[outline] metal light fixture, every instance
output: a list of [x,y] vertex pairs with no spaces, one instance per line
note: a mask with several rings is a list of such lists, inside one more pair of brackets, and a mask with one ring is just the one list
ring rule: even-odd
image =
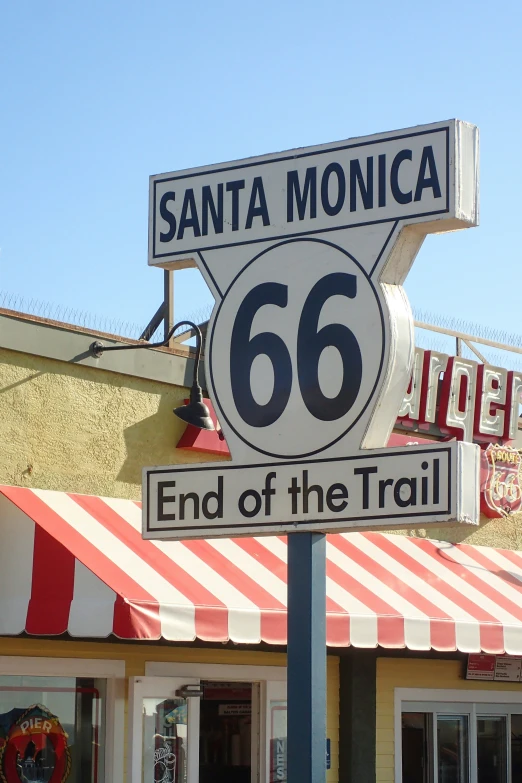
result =
[[180,321],[172,327],[165,339],[161,342],[111,346],[106,346],[98,341],[93,342],[90,347],[92,355],[97,358],[101,357],[104,352],[111,351],[138,349],[146,349],[166,346],[177,329],[181,326],[189,326],[196,335],[196,353],[194,363],[193,379],[189,403],[174,409],[174,414],[183,421],[198,428],[211,431],[215,429],[209,410],[203,400],[202,390],[198,382],[198,374],[200,357],[202,345],[202,336],[200,328],[194,323],[190,321]]

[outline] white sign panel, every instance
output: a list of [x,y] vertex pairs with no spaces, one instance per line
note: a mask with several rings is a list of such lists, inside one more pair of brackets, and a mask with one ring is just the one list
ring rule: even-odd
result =
[[166,262],[191,258],[197,261],[198,251],[325,233],[343,228],[401,220],[405,222],[454,219],[467,223],[475,203],[475,193],[467,187],[463,194],[460,177],[475,174],[476,157],[473,140],[460,138],[474,135],[474,127],[450,121],[426,126],[225,163],[150,177],[150,229],[149,264],[164,266]]
[[398,528],[437,523],[474,521],[478,514],[477,484],[479,465],[477,448],[474,444],[453,443],[430,447],[410,447],[404,450],[369,451],[367,455],[329,460],[305,460],[246,466],[215,463],[147,469],[143,499],[144,537],[149,539],[207,537],[210,528],[213,536],[280,534],[305,530],[317,532]]
[[521,666],[522,662],[520,658],[501,657],[497,657],[495,661],[495,671],[494,680],[499,681],[520,682],[521,676]]
[[[216,298],[205,345],[206,384],[233,458],[230,476],[237,467],[316,460],[317,480],[323,487],[332,464],[353,456],[370,457],[367,450],[385,446],[405,394],[413,360],[413,319],[402,285],[426,234],[476,225],[478,213],[477,198],[478,133],[475,127],[456,121],[448,122],[151,178],[150,201],[149,263],[175,268],[196,263]],[[287,511],[279,495],[277,524],[284,524]],[[218,523],[211,520],[204,535],[217,535]],[[407,470],[420,480],[422,458],[414,468]],[[291,524],[306,522],[294,516]],[[287,477],[281,464],[281,482]],[[238,487],[244,486],[237,471]],[[353,514],[359,507],[352,499]]]

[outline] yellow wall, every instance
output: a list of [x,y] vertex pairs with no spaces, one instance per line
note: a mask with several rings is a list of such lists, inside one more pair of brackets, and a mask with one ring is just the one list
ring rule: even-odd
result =
[[376,775],[377,783],[391,783],[394,779],[394,688],[454,689],[483,691],[487,690],[519,692],[522,700],[522,692],[518,683],[485,682],[471,681],[463,678],[464,662],[456,660],[398,659],[380,658],[377,662],[376,701]]
[[0,349],[0,483],[122,498],[141,499],[141,468],[146,465],[171,464],[175,462],[212,461],[213,456],[175,450],[185,425],[171,413],[189,394],[185,388],[83,366]]
[[[279,653],[270,653],[223,649],[198,649],[142,644],[121,644],[117,643],[27,639],[0,637],[0,655],[11,656],[27,656],[61,658],[80,658],[125,660],[126,677],[145,675],[145,662],[150,661],[163,662],[167,661],[260,666],[286,666],[286,655]],[[328,674],[327,735],[331,740],[331,768],[327,776],[328,783],[338,783],[338,769],[339,687],[339,661],[338,657],[328,656]]]
[[394,531],[382,531],[415,537],[429,538],[456,543],[462,543],[515,550],[522,550],[522,513],[517,513],[504,518],[494,519],[488,519],[482,515],[479,527],[465,525],[457,526],[439,527]]

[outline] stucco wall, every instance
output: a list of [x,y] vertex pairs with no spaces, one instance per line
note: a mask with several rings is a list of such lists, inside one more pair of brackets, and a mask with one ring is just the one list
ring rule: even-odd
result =
[[[137,499],[141,497],[141,468],[146,465],[199,461],[196,453],[176,451],[176,446],[185,425],[171,413],[189,395],[186,388],[18,352],[0,349],[0,483],[91,494]],[[205,454],[204,461],[211,461],[212,457]]]
[[479,527],[463,525],[459,527],[438,527],[427,529],[416,529],[396,531],[388,531],[398,534],[435,539],[457,543],[462,543],[516,550],[522,550],[522,513],[517,513],[501,519],[489,519],[483,516]]

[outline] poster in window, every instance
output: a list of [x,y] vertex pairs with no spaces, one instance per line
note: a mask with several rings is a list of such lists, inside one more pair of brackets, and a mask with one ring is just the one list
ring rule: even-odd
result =
[[36,704],[26,709],[14,709],[0,716],[0,783],[65,783],[69,776],[71,768],[71,759],[68,743],[68,737],[60,723],[59,719],[44,706]]

